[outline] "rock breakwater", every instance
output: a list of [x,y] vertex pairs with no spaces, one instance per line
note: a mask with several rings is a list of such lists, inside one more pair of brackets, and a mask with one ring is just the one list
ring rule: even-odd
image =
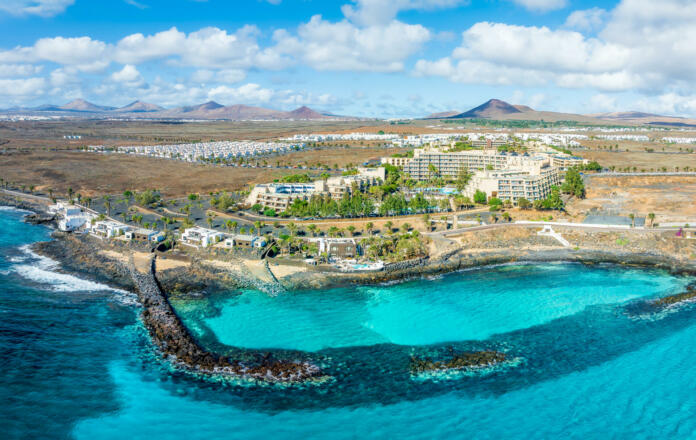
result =
[[149,266],[145,272],[137,271],[131,258],[130,273],[137,290],[140,301],[143,306],[142,319],[152,338],[162,353],[178,365],[193,373],[211,375],[273,383],[299,383],[322,379],[324,377],[320,368],[310,363],[275,359],[270,353],[260,354],[257,361],[253,363],[235,360],[209,352],[200,346],[194,339],[174,311],[161,289],[155,275],[155,257],[150,260]]

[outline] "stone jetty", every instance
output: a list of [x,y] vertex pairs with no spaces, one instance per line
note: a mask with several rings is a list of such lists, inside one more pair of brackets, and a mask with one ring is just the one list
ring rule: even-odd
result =
[[193,373],[200,374],[252,380],[271,383],[300,383],[319,379],[323,377],[321,369],[311,363],[275,359],[270,353],[259,354],[253,363],[236,360],[210,352],[199,345],[174,311],[156,279],[155,270],[155,259],[154,255],[149,261],[145,270],[139,272],[131,256],[129,267],[143,309],[142,319],[152,338],[162,354],[178,365]]

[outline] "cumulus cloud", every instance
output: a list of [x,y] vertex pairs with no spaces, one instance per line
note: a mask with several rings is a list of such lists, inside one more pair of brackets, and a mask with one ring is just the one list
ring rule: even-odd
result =
[[431,36],[429,31],[421,25],[410,25],[395,20],[385,25],[359,27],[348,21],[330,22],[317,15],[311,18],[309,22],[300,26],[295,37],[284,30],[277,31],[274,36],[277,43],[274,49],[280,53],[290,55],[318,70],[340,70],[393,72],[403,70],[405,60],[419,49]]
[[29,99],[34,99],[44,94],[46,86],[46,79],[39,77],[32,77],[34,78],[18,79],[0,79],[0,97],[7,101],[14,103],[22,102]]
[[213,27],[209,27],[187,34],[178,30],[176,27],[148,36],[138,33],[127,36],[116,44],[114,50],[114,59],[119,62],[136,64],[151,60],[174,57],[183,65],[194,66],[204,68],[243,68],[258,67],[272,69],[278,69],[284,67],[288,62],[271,51],[261,49],[257,43],[258,29],[254,26],[245,26],[232,33]]
[[140,73],[134,65],[127,64],[119,71],[114,72],[111,76],[111,78],[114,82],[119,83],[125,86],[130,87],[140,87],[144,85],[145,81]]
[[561,9],[567,6],[567,0],[511,0],[515,3],[528,9],[532,11],[541,12],[545,12],[553,10]]
[[597,7],[585,10],[578,10],[571,13],[567,18],[565,24],[566,27],[586,31],[593,31],[600,28],[603,24],[608,15],[606,10]]
[[28,64],[0,64],[0,78],[5,78],[20,77],[31,76],[39,73],[43,70],[43,66],[32,65]]
[[3,0],[0,3],[0,10],[10,14],[19,16],[26,15],[36,15],[44,17],[50,17],[62,13],[66,8],[74,3],[74,0]]
[[401,10],[428,10],[453,7],[465,3],[465,0],[353,0],[353,4],[344,5],[341,9],[346,18],[360,25],[369,26],[383,24],[392,21]]
[[686,0],[665,0],[658,4],[645,0],[623,0],[615,9],[607,13],[591,10],[571,15],[566,23],[578,27],[595,26],[597,22],[594,17],[601,16],[605,24],[595,37],[589,37],[580,32],[565,28],[553,29],[546,27],[508,25],[501,23],[477,23],[462,33],[462,43],[447,57],[434,60],[420,60],[415,64],[414,73],[421,76],[442,76],[454,82],[513,85],[517,84],[541,86],[554,85],[566,88],[590,88],[606,92],[633,91],[655,94],[677,91],[681,94],[696,91],[692,80],[696,72],[696,27],[692,26],[696,18],[696,4]]

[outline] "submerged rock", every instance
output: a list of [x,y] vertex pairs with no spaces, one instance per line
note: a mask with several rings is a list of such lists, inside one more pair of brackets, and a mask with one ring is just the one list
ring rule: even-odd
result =
[[507,361],[507,354],[491,350],[486,351],[468,352],[453,354],[451,358],[444,360],[434,361],[428,358],[418,358],[414,357],[411,359],[410,368],[412,374],[417,374],[431,372],[481,368],[490,367]]

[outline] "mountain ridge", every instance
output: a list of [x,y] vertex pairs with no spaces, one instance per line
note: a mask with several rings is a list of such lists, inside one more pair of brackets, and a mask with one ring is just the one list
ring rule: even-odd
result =
[[69,115],[73,117],[76,112],[91,117],[103,117],[115,114],[120,116],[172,119],[233,120],[306,120],[355,119],[359,118],[332,115],[319,112],[306,106],[302,106],[293,110],[287,111],[247,105],[243,104],[223,105],[211,100],[201,104],[181,106],[167,109],[154,104],[136,100],[122,107],[101,106],[82,99],[77,99],[63,105],[45,104],[30,108],[16,108],[0,110],[1,113],[16,112],[35,114]]

